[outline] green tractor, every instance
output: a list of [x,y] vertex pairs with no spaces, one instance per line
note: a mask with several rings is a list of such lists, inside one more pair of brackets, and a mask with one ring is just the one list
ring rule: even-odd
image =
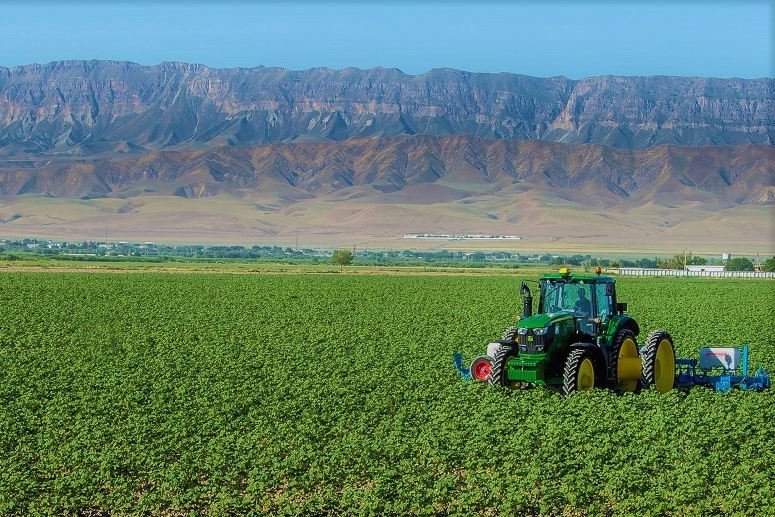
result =
[[459,369],[477,380],[501,386],[537,385],[561,388],[566,395],[598,387],[604,387],[632,392],[654,385],[659,392],[666,392],[673,388],[676,375],[676,361],[672,338],[666,330],[654,330],[642,346],[638,346],[636,339],[640,331],[638,323],[626,313],[628,304],[617,302],[615,278],[601,275],[599,267],[594,274],[573,274],[565,267],[557,273],[546,274],[539,279],[540,291],[537,312],[533,315],[533,299],[527,284],[522,282],[521,293],[524,297],[523,315],[516,325],[507,329],[500,340],[489,344],[486,355],[475,358],[468,371],[462,370],[459,354],[455,359]]

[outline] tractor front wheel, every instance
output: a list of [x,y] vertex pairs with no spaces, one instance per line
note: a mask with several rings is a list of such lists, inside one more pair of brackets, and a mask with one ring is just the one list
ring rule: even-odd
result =
[[563,392],[567,397],[578,391],[584,391],[589,390],[595,387],[597,383],[595,371],[595,366],[592,355],[589,351],[582,349],[573,349],[570,353],[565,363],[563,379]]
[[503,341],[516,341],[517,337],[518,327],[516,326],[511,326],[506,329],[503,333],[501,339]]
[[641,384],[644,390],[654,385],[661,394],[671,390],[674,386],[676,373],[676,362],[673,341],[669,333],[664,330],[656,330],[649,335],[647,343],[643,347],[640,352],[642,360],[642,375]]
[[505,386],[509,385],[507,374],[507,363],[510,358],[516,356],[516,351],[510,346],[504,345],[501,346],[496,354],[492,363],[492,369],[488,378],[489,383],[494,385]]

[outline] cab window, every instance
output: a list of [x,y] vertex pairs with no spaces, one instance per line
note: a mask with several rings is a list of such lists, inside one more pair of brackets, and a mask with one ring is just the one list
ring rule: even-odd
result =
[[595,284],[596,312],[597,316],[603,318],[611,316],[610,312],[609,301],[606,295],[606,283]]

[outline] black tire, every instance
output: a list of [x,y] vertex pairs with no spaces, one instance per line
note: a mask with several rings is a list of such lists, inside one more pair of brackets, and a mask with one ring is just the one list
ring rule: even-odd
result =
[[609,351],[609,376],[610,380],[609,385],[612,389],[620,389],[623,391],[636,391],[640,386],[640,381],[622,381],[619,376],[619,371],[618,371],[620,355],[622,349],[622,345],[627,341],[629,350],[634,350],[635,357],[637,357],[637,343],[635,335],[633,331],[629,329],[620,329],[613,338],[611,347]]
[[676,364],[673,340],[669,333],[664,330],[655,330],[649,336],[647,342],[640,352],[642,360],[642,372],[641,385],[642,389],[647,389],[653,385],[662,393],[666,392],[674,387]]
[[503,333],[501,339],[503,341],[516,341],[518,328],[517,326],[511,326],[506,329]]
[[563,392],[567,397],[579,391],[583,391],[597,387],[598,383],[596,367],[594,359],[592,355],[589,351],[582,349],[572,349],[565,363],[563,378]]
[[500,347],[494,358],[490,375],[488,378],[488,382],[493,385],[504,386],[508,386],[509,384],[505,370],[507,361],[512,357],[516,356],[516,350],[512,347],[504,345]]

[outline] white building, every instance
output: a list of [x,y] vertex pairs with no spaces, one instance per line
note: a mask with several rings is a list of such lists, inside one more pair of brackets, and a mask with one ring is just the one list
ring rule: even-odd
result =
[[724,265],[687,265],[686,270],[690,272],[722,272],[726,269]]

